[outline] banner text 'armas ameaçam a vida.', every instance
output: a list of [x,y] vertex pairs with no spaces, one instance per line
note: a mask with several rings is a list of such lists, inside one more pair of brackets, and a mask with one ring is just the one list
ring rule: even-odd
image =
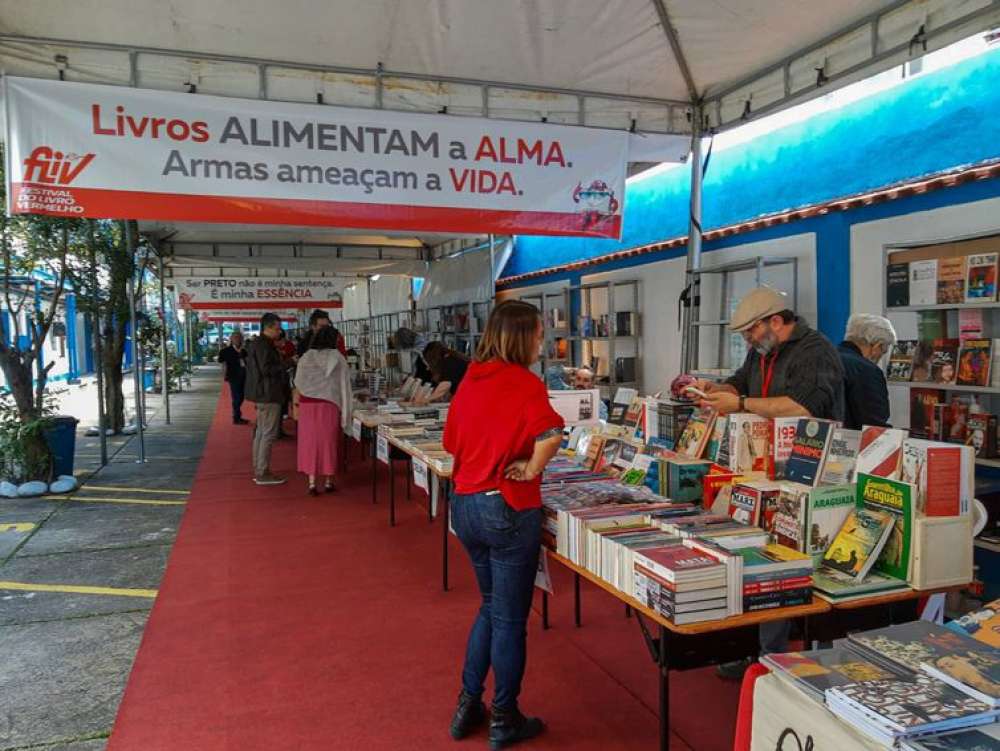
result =
[[422,231],[545,234],[620,237],[629,139],[625,131],[228,98],[88,84],[7,77],[6,84],[9,212],[84,217],[123,217],[158,220],[320,225]]

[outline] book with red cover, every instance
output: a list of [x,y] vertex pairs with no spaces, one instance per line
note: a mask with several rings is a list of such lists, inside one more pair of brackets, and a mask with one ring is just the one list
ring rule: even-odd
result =
[[856,473],[864,473],[892,479],[898,479],[900,463],[902,454],[902,443],[906,436],[906,431],[897,429],[872,426],[865,426],[862,431],[858,457],[855,468]]
[[974,339],[970,338],[962,342],[959,354],[957,378],[957,385],[985,387],[990,385],[990,374],[992,355],[992,339]]
[[635,551],[634,565],[648,568],[655,573],[675,583],[691,577],[699,578],[700,574],[724,570],[724,565],[710,556],[682,545],[670,545],[662,547]]
[[930,363],[931,379],[934,383],[949,384],[954,384],[956,380],[959,339],[935,339],[933,345],[933,350]]
[[931,438],[937,435],[937,430],[935,410],[935,405],[944,402],[946,398],[946,392],[940,389],[912,388],[910,392],[910,417],[909,432],[912,437]]
[[728,510],[729,516],[735,520],[755,527],[760,522],[764,498],[762,490],[746,485],[739,484],[733,487]]

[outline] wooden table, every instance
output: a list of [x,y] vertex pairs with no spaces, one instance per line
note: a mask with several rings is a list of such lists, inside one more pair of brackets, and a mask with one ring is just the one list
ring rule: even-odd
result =
[[842,638],[850,632],[880,628],[896,623],[905,623],[919,618],[916,605],[921,598],[963,589],[965,585],[955,585],[947,587],[924,590],[907,589],[881,594],[875,593],[869,597],[842,602],[825,601],[832,607],[829,613],[809,619],[804,639],[808,645],[814,640],[824,642]]
[[[442,522],[442,584],[444,592],[449,590],[449,554],[448,547],[451,471],[435,467],[435,461],[423,454],[414,446],[404,439],[387,433],[385,436],[390,446],[398,449],[413,459],[418,459],[424,463],[438,485],[442,512],[441,516]],[[395,466],[390,452],[388,458],[390,526],[395,526]],[[428,519],[431,524],[434,520],[433,505],[433,490],[428,488]]]
[[[685,625],[676,625],[641,602],[625,594],[594,574],[555,552],[547,551],[549,559],[563,565],[574,573],[577,617],[579,613],[579,579],[586,579],[620,600],[635,614],[644,640],[659,673],[659,691],[658,712],[660,721],[659,748],[665,751],[670,747],[669,676],[671,670],[687,670],[744,658],[749,655],[756,655],[759,650],[758,626],[764,623],[797,618],[807,618],[829,612],[832,605],[814,596],[812,602],[804,605],[759,611],[726,618]],[[646,623],[646,618],[658,628],[658,633],[654,635]]]

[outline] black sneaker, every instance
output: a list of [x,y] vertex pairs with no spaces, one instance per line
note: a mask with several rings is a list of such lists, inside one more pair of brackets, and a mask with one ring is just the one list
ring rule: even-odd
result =
[[741,681],[746,671],[753,662],[750,658],[726,663],[718,665],[716,669],[716,676],[724,680],[731,681]]
[[466,737],[474,730],[486,722],[486,710],[481,698],[467,693],[463,689],[459,694],[457,706],[450,725],[450,735],[455,740],[460,740]]
[[544,731],[545,727],[544,723],[541,719],[525,717],[516,707],[510,710],[501,710],[494,706],[491,711],[491,717],[489,731],[489,744],[492,751],[496,751],[524,740],[536,737]]

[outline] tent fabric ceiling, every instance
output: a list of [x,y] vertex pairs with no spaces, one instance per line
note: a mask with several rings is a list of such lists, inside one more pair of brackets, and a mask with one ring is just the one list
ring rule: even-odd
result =
[[104,0],[98,5],[69,0],[28,3],[18,0],[0,0],[3,33],[13,35],[127,45],[315,65],[332,65],[370,73],[381,63],[387,70],[426,77],[471,79],[685,103],[692,101],[657,11],[659,2],[668,15],[699,94],[706,99],[875,13],[914,6],[901,31],[910,38],[921,20],[931,25],[947,6],[990,6],[990,0],[964,0],[961,4],[939,0],[839,0],[829,3],[776,0],[514,0],[505,3],[488,0],[367,0],[363,2],[292,0],[276,3],[271,0],[173,0],[168,3],[128,0]]
[[[994,0],[842,0],[826,3],[785,0],[368,0],[360,3],[341,0],[173,0],[164,3],[150,0],[48,1],[0,0],[0,65],[10,74],[118,84],[177,91],[195,83],[198,93],[432,112],[447,106],[450,114],[553,122],[654,132],[690,133],[686,112],[692,96],[669,36],[672,31],[711,126],[727,126],[778,109],[897,64],[923,49],[933,49],[1000,22],[1000,4]],[[158,236],[176,232],[179,240],[391,245],[366,233],[324,230],[321,236],[299,228],[168,225],[143,226]],[[410,236],[409,244],[435,245],[442,236]],[[292,258],[293,266],[313,259]]]

